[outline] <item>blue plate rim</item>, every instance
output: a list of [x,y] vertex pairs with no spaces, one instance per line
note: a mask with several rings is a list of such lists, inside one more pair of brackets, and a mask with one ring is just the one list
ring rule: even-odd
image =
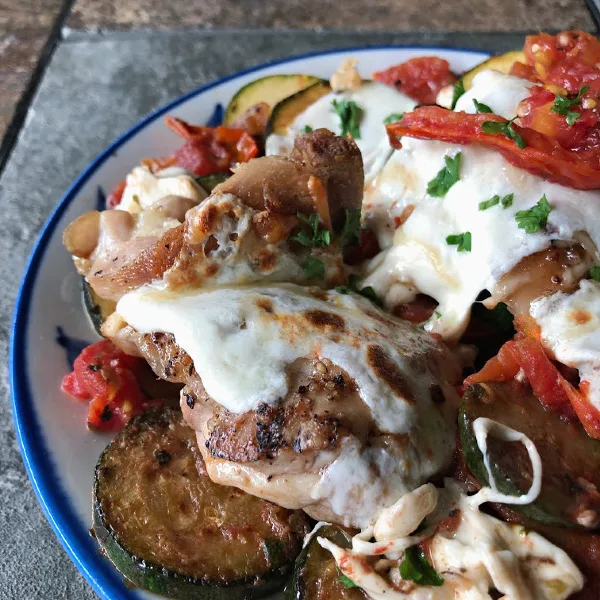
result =
[[416,50],[467,53],[490,55],[484,50],[443,46],[388,44],[384,45],[368,45],[309,52],[267,62],[230,74],[199,87],[173,100],[147,115],[115,140],[101,153],[89,163],[64,195],[45,223],[35,242],[27,263],[17,296],[12,323],[9,350],[9,382],[14,426],[19,447],[26,471],[38,500],[48,521],[61,544],[75,565],[102,600],[132,600],[133,594],[123,589],[123,579],[113,567],[103,568],[97,546],[92,538],[81,531],[81,521],[74,511],[60,485],[55,466],[51,460],[33,406],[26,361],[28,326],[32,295],[40,266],[46,251],[47,244],[54,233],[60,219],[80,190],[109,157],[138,132],[167,112],[194,97],[235,78],[275,66],[307,58],[360,51],[393,50]]

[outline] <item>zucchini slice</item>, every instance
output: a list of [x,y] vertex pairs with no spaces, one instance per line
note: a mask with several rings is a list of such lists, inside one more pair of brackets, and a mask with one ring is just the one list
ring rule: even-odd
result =
[[471,87],[474,76],[481,71],[491,69],[507,74],[510,72],[512,65],[516,62],[521,62],[525,63],[526,60],[523,51],[511,51],[504,54],[492,56],[465,73],[462,76],[463,84],[466,91]]
[[280,101],[273,109],[266,130],[268,135],[272,133],[283,135],[287,135],[289,125],[295,120],[297,116],[303,112],[312,104],[322,97],[332,92],[329,82],[323,80],[319,80],[308,87]]
[[351,544],[351,535],[343,529],[332,525],[328,525],[320,528],[313,536],[296,561],[293,578],[286,591],[286,600],[364,600],[368,597],[359,587],[349,588],[342,582],[340,572],[333,557],[330,552],[322,548],[318,542],[316,537],[324,537],[341,547],[348,548]]
[[[488,477],[472,426],[475,418],[486,417],[523,433],[534,443],[542,461],[542,487],[539,497],[529,505],[510,507],[531,519],[547,524],[594,529],[600,525],[600,442],[589,437],[580,425],[564,423],[555,413],[545,410],[529,388],[517,382],[504,383],[488,383],[469,386],[465,392],[459,414],[459,428],[463,453],[469,469],[482,485],[488,485]],[[529,489],[532,479],[530,460],[523,445],[515,442],[503,442],[491,436],[487,438],[491,472],[500,491],[507,494],[523,494]]]
[[171,598],[225,600],[258,598],[280,588],[291,570],[310,522],[304,513],[285,509],[236,489],[215,484],[208,478],[196,441],[195,432],[184,423],[179,409],[163,408],[135,417],[117,436],[102,453],[95,470],[93,525],[95,536],[106,555],[121,573],[136,586]]
[[84,307],[92,325],[97,333],[102,337],[101,327],[107,317],[115,311],[116,307],[116,302],[101,298],[92,288],[85,278],[82,276],[82,296]]
[[226,174],[217,173],[198,177],[195,179],[197,184],[201,187],[210,195],[215,187],[221,183],[227,180],[231,175],[230,173]]
[[232,99],[227,107],[224,118],[224,125],[230,126],[240,119],[248,109],[259,103],[266,103],[272,108],[283,99],[296,93],[321,80],[313,76],[302,74],[291,74],[287,75],[275,75],[267,76],[251,82],[240,89]]

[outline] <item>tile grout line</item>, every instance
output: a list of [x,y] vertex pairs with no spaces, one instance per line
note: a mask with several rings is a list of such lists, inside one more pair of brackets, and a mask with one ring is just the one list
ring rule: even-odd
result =
[[29,108],[41,81],[54,53],[62,38],[62,28],[67,19],[76,0],[65,0],[49,32],[48,37],[25,89],[17,103],[13,114],[0,144],[0,176],[1,176],[14,148],[26,118]]

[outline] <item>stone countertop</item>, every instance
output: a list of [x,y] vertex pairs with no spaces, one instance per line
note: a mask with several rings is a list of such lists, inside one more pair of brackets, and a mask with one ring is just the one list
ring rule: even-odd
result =
[[0,443],[3,450],[0,456],[0,535],[2,550],[0,565],[0,599],[5,600],[94,599],[95,595],[63,551],[43,515],[24,470],[15,438],[9,404],[7,355],[12,310],[20,279],[34,240],[46,218],[70,184],[94,156],[143,115],[183,93],[220,76],[273,59],[313,50],[359,45],[392,43],[461,46],[501,51],[519,46],[522,34],[454,34],[434,33],[424,34],[336,32],[189,31],[174,32],[71,36],[59,45],[44,75],[11,157],[0,178],[0,197],[4,210],[0,225],[0,280],[4,282],[0,294],[0,349],[4,359],[0,364]]

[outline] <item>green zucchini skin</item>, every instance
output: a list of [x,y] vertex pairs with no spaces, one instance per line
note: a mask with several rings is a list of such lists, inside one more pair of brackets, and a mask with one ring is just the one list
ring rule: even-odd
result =
[[[542,461],[542,486],[540,494],[533,503],[520,506],[514,505],[510,508],[539,523],[577,528],[594,529],[598,527],[597,523],[584,524],[577,518],[585,509],[600,514],[600,496],[589,492],[581,485],[584,481],[597,488],[600,484],[600,442],[589,437],[580,425],[564,423],[555,413],[545,410],[529,388],[517,382],[504,383],[486,383],[469,386],[465,392],[459,413],[459,431],[463,455],[469,469],[481,485],[489,485],[488,476],[472,427],[474,420],[479,417],[485,417],[504,424],[527,435],[535,445]],[[488,437],[488,452],[490,460],[490,468],[499,492],[510,495],[519,495],[526,492],[531,483],[529,460],[521,444],[506,444]]]
[[[236,578],[201,576],[187,572],[185,563],[179,571],[157,563],[149,553],[143,552],[138,555],[129,549],[129,544],[111,523],[106,510],[107,486],[119,485],[128,490],[137,483],[139,478],[132,481],[127,469],[119,469],[119,464],[124,464],[130,459],[136,462],[138,454],[127,455],[128,445],[146,439],[147,451],[152,458],[148,461],[133,465],[130,469],[143,472],[153,460],[160,461],[163,445],[155,443],[175,428],[179,436],[169,448],[167,468],[171,461],[179,461],[178,452],[191,452],[180,432],[189,429],[189,441],[195,443],[195,433],[183,424],[180,409],[160,408],[134,418],[103,452],[96,466],[93,493],[93,533],[104,553],[124,577],[137,587],[171,598],[182,600],[239,600],[259,598],[281,589],[288,578],[297,552],[300,548],[302,538],[309,525],[308,518],[293,511],[286,512],[299,519],[296,538],[288,546],[277,540],[263,539],[264,553],[272,567],[268,572],[240,576]],[[131,505],[126,502],[118,511],[135,511],[130,516],[152,530],[141,532],[152,545],[154,541],[153,516],[145,520],[145,514],[135,514],[136,504]],[[197,475],[189,470],[185,480],[198,477],[202,493],[208,494],[218,486],[210,481],[205,473]],[[172,514],[173,505],[163,507],[158,505],[164,511],[166,527],[178,516]],[[255,506],[259,503],[269,504],[235,490],[230,493],[239,499],[242,493]],[[155,485],[166,486],[172,485],[169,480],[162,480],[162,471],[157,467],[161,480]],[[222,506],[225,515],[223,527],[228,525],[227,500]],[[152,429],[162,430],[161,436],[152,437]],[[118,453],[119,460],[115,463],[110,457]],[[197,464],[197,455],[186,464]],[[143,435],[150,429],[150,442]],[[157,502],[154,497],[151,503],[157,509]],[[206,543],[206,539],[199,538],[198,544]],[[157,487],[154,496],[161,496]],[[108,505],[115,502],[109,498]],[[133,494],[127,491],[128,499]],[[106,483],[109,479],[117,483]],[[143,492],[149,492],[144,486]]]
[[82,288],[82,299],[86,313],[95,331],[102,337],[101,328],[106,319],[115,309],[116,303],[112,301],[99,298],[85,278],[81,276]]
[[317,538],[322,537],[327,538],[340,547],[347,548],[351,547],[351,536],[349,532],[339,527],[332,525],[326,525],[317,530],[296,560],[293,577],[286,590],[286,600],[345,600],[366,600],[367,596],[360,588],[346,588],[340,581],[340,574],[333,557],[330,553],[319,545]]

